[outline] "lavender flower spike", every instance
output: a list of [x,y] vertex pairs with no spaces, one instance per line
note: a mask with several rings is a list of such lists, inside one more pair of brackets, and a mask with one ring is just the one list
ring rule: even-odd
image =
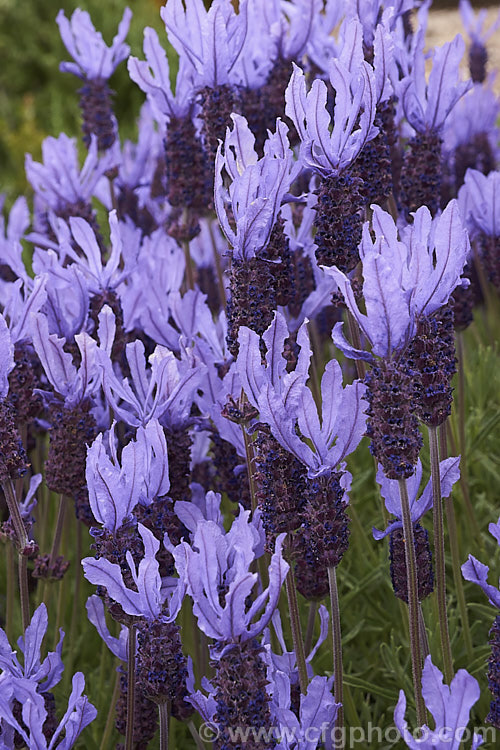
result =
[[[373,527],[372,531],[374,539],[380,540],[399,528],[403,528],[401,504],[398,481],[386,477],[380,464],[376,478],[381,487],[381,494],[384,499],[387,510],[398,519],[390,523],[383,532]],[[410,504],[411,520],[414,525],[433,505],[432,491],[432,480],[428,482],[419,498],[418,493],[422,476],[422,464],[418,458],[415,474],[407,480],[408,493]],[[451,457],[440,462],[440,476],[442,497],[446,498],[450,495],[453,486],[458,480],[460,476],[459,464],[461,457]]]
[[[3,671],[0,680],[0,720],[1,728],[0,747],[7,749],[14,747],[13,738],[14,729],[20,734],[28,747],[38,750],[69,750],[74,744],[82,731],[97,716],[97,711],[82,694],[84,687],[84,678],[82,673],[76,673],[73,678],[73,689],[69,701],[67,710],[48,743],[42,731],[47,715],[44,693],[48,692],[60,681],[64,667],[61,656],[64,633],[60,631],[61,636],[55,652],[50,652],[45,659],[41,659],[41,648],[48,624],[47,608],[42,603],[35,612],[24,634],[18,641],[18,645],[24,656],[24,666],[20,665],[15,651],[11,649],[4,631],[0,629],[0,667]],[[14,699],[22,704],[22,728],[13,712]],[[64,739],[57,741],[64,730]]]
[[[250,607],[246,609],[245,602],[257,583],[258,575],[249,571],[251,564],[262,549],[261,535],[249,519],[250,512],[241,510],[227,535],[214,521],[200,521],[194,534],[192,548],[186,541],[175,547],[167,547],[174,557],[178,572],[193,600],[193,610],[201,630],[209,636],[224,644],[250,641],[263,631],[270,621],[277,604],[282,586],[289,568],[282,556],[282,550],[285,534],[279,534],[269,568],[269,586],[256,595]],[[225,590],[224,605],[221,604],[220,590]]]
[[114,425],[109,434],[109,456],[106,451],[101,433],[88,449],[86,471],[86,477],[89,494],[89,500],[94,518],[114,535],[129,517],[137,504],[150,505],[155,498],[165,496],[169,488],[167,447],[164,432],[157,420],[152,419],[145,427],[139,427],[136,439],[129,442],[123,449],[120,464],[116,455]]
[[[264,146],[264,156],[259,161],[254,147],[255,139],[245,118],[236,114],[231,114],[235,128],[227,130],[223,151],[221,143],[217,152],[215,167],[215,206],[222,229],[232,247],[235,258],[248,260],[258,254],[267,244],[280,209],[283,198],[297,174],[299,167],[294,161],[288,142],[286,125],[278,118],[275,133],[270,134]],[[231,227],[225,204],[230,203],[236,227],[235,231]],[[231,180],[229,191],[224,189],[222,172],[224,168]]]
[[126,558],[137,590],[130,589],[125,584],[122,571],[119,564],[113,563],[104,558],[97,559],[89,557],[82,560],[85,578],[97,586],[105,586],[109,596],[120,605],[127,614],[153,620],[160,618],[164,622],[171,622],[176,618],[181,606],[185,590],[185,582],[181,579],[169,579],[166,583],[162,580],[156,555],[160,547],[160,543],[149,529],[138,523],[138,530],[144,545],[144,556],[136,568],[131,552],[127,551]]
[[[400,691],[400,697],[394,713],[394,721],[402,736],[403,741],[410,750],[459,750],[462,738],[467,728],[471,708],[478,701],[480,694],[479,684],[465,669],[459,669],[449,687],[443,684],[443,675],[433,664],[430,656],[427,656],[422,674],[422,693],[426,706],[434,718],[435,728],[431,730],[426,724],[421,729],[421,735],[417,738],[408,729],[404,716],[406,708],[406,699],[404,691]],[[471,750],[480,746],[483,741],[480,735],[473,734]]]
[[109,79],[118,65],[129,56],[130,48],[124,41],[129,29],[132,13],[130,9],[126,7],[116,35],[110,48],[106,45],[100,32],[96,31],[87,11],[76,9],[69,20],[65,17],[64,10],[60,10],[56,18],[62,39],[74,62],[61,62],[60,71],[71,73],[83,79]]
[[396,225],[390,215],[374,205],[373,226],[375,241],[371,238],[369,224],[364,224],[360,255],[363,265],[363,290],[367,314],[361,312],[356,302],[351,282],[347,276],[336,268],[325,268],[325,272],[334,278],[362,332],[371,344],[372,354],[365,351],[354,350],[342,336],[342,323],[335,324],[332,334],[333,342],[349,357],[373,361],[373,355],[389,359],[396,353],[401,352],[416,333],[417,317],[430,315],[446,303],[456,287],[461,284],[461,277],[470,249],[467,233],[463,226],[457,202],[453,199],[438,218],[432,221],[429,210],[423,205],[414,215],[414,223],[398,238]]
[[421,30],[415,50],[411,72],[398,83],[395,83],[396,94],[401,100],[403,111],[410,125],[419,133],[424,133],[429,131],[440,132],[448,115],[460,99],[472,87],[472,81],[458,81],[458,70],[465,48],[464,39],[458,33],[453,41],[445,44],[435,50],[432,69],[427,83],[425,73],[424,36]]
[[373,126],[377,100],[375,79],[373,69],[363,60],[356,71],[351,73],[347,67],[338,60],[332,59],[330,70],[330,81],[336,93],[333,124],[326,108],[327,96],[326,84],[318,78],[314,81],[310,91],[306,93],[306,84],[304,72],[294,64],[293,73],[286,91],[286,113],[293,121],[301,139],[301,157],[303,164],[324,176],[339,172],[350,164],[357,156],[366,142],[377,135],[378,129]]

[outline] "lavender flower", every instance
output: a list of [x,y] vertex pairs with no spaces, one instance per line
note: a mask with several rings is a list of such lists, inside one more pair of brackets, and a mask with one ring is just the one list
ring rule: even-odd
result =
[[[421,737],[413,737],[404,718],[406,707],[406,698],[404,692],[400,690],[400,697],[394,713],[395,724],[401,733],[406,746],[412,750],[436,748],[440,750],[458,750],[467,727],[471,708],[479,700],[480,692],[478,683],[466,670],[460,669],[449,686],[443,684],[443,675],[433,664],[430,656],[427,656],[422,674],[422,693],[425,703],[435,722],[435,729],[430,729],[426,724],[421,729]],[[474,734],[471,747],[472,750],[480,746],[483,740],[480,735]]]
[[433,223],[427,207],[423,206],[415,213],[413,225],[403,233],[402,241],[398,239],[396,226],[389,214],[374,206],[373,228],[375,240],[371,238],[368,224],[364,225],[360,254],[363,264],[363,293],[366,305],[366,314],[361,313],[355,299],[352,284],[345,274],[335,268],[324,269],[336,281],[349,309],[356,320],[362,333],[371,344],[373,353],[353,349],[341,334],[342,323],[335,324],[332,334],[334,343],[348,356],[373,362],[373,355],[389,359],[402,351],[415,334],[418,317],[432,314],[448,301],[450,295],[459,284],[469,251],[469,240],[461,220],[457,202],[451,201],[441,215]]
[[408,215],[423,205],[427,205],[433,215],[438,211],[442,174],[442,131],[447,117],[455,105],[471,86],[471,82],[459,82],[458,77],[458,66],[465,48],[465,44],[461,36],[457,35],[453,41],[445,44],[435,51],[432,70],[426,83],[423,48],[424,42],[423,30],[419,30],[410,73],[395,85],[397,95],[400,99],[402,109],[407,120],[416,132],[416,136],[410,140],[404,156],[401,179],[401,201]]
[[82,560],[85,577],[92,583],[99,586],[105,586],[109,597],[119,604],[128,615],[154,620],[161,617],[165,622],[172,622],[179,612],[186,587],[185,580],[170,579],[165,589],[159,573],[159,564],[155,556],[160,548],[160,544],[151,531],[141,524],[138,524],[138,530],[144,546],[144,554],[137,567],[130,551],[126,552],[126,559],[136,590],[126,586],[120,566],[104,558],[95,559],[89,557]]
[[[106,172],[114,165],[114,158],[109,151],[99,158],[96,140],[92,140],[83,166],[80,170],[75,140],[62,133],[58,138],[48,137],[42,143],[42,163],[35,162],[31,155],[27,154],[25,164],[27,177],[45,210],[50,209],[58,216],[66,219],[70,216],[80,216],[88,220],[93,226],[97,227],[95,214],[90,204],[90,200],[94,193],[98,183]],[[29,236],[33,241],[37,242],[37,234]],[[43,213],[40,218],[43,232],[44,217]]]
[[[380,465],[377,474],[377,481],[381,487],[381,494],[384,499],[386,508],[390,514],[396,516],[397,520],[391,521],[384,531],[372,529],[374,539],[379,540],[384,538],[398,528],[403,528],[402,519],[401,503],[398,484],[396,480],[388,479],[384,474]],[[430,479],[419,497],[418,494],[422,476],[422,465],[419,458],[414,475],[407,480],[411,517],[413,524],[417,523],[432,506],[432,483]],[[451,457],[440,462],[440,476],[442,497],[446,498],[450,495],[454,484],[458,481],[460,475],[459,468],[460,457]]]
[[460,0],[459,5],[460,14],[463,25],[469,36],[471,42],[469,50],[469,68],[472,80],[476,83],[483,83],[486,77],[486,66],[488,57],[486,44],[489,39],[500,26],[500,12],[491,25],[489,29],[485,30],[485,24],[487,13],[486,9],[481,9],[476,16],[469,0]]
[[459,200],[466,223],[478,245],[479,254],[483,262],[489,278],[496,287],[500,289],[500,224],[499,220],[500,202],[500,172],[493,171],[486,175],[475,169],[469,169],[466,174],[464,184],[459,193]]
[[118,65],[128,56],[130,49],[124,41],[129,29],[132,12],[126,8],[110,48],[105,44],[101,34],[95,30],[88,13],[80,9],[75,10],[70,21],[65,17],[63,10],[59,11],[56,19],[62,39],[74,62],[64,62],[60,64],[60,71],[72,73],[83,80],[84,84],[80,91],[80,106],[82,110],[84,141],[88,148],[94,135],[97,139],[98,147],[101,151],[109,150],[117,138],[117,125],[111,108],[110,97],[111,93],[107,82]]
[[[4,631],[0,629],[0,666],[3,671],[0,681],[0,717],[3,731],[1,741],[9,740],[9,732],[17,731],[29,747],[35,747],[41,750],[69,750],[74,744],[85,727],[93,721],[97,714],[95,707],[83,696],[84,682],[83,674],[79,672],[74,675],[72,683],[73,687],[67,709],[61,721],[49,736],[45,735],[45,723],[48,717],[46,708],[45,695],[60,681],[64,667],[61,660],[62,645],[64,634],[61,629],[61,637],[55,652],[50,652],[42,662],[41,655],[41,647],[48,625],[48,617],[45,605],[41,604],[35,612],[23,637],[19,639],[18,644],[24,655],[24,668],[20,665],[15,652],[11,649]],[[15,717],[13,711],[13,699],[21,701],[23,727]],[[63,731],[65,738],[57,742]]]
[[88,448],[86,474],[90,505],[95,518],[109,532],[116,534],[125,521],[129,520],[136,504],[149,505],[156,499],[165,496],[169,489],[167,444],[163,430],[156,419],[151,419],[145,427],[138,427],[136,439],[129,442],[122,450],[121,466],[116,453],[114,424],[108,435],[109,455],[103,444],[103,435],[99,434],[93,444]]

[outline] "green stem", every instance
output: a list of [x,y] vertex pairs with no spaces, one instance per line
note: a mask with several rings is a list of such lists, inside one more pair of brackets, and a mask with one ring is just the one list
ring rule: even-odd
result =
[[430,650],[427,633],[422,607],[419,601],[419,619],[420,639],[422,656],[424,660],[430,654]]
[[303,639],[302,633],[295,587],[295,583],[292,568],[290,568],[286,577],[286,589],[294,650],[296,655],[298,672],[300,689],[302,694],[307,693],[308,679]]
[[[187,289],[193,290],[195,285],[194,280],[194,273],[192,260],[190,252],[190,244],[188,240],[183,240],[182,243],[184,253],[185,263],[186,279]],[[184,209],[183,216],[183,224],[187,227],[189,220],[188,209]]]
[[126,739],[125,746],[126,750],[133,750],[134,719],[135,703],[135,657],[136,643],[135,624],[128,625],[129,632],[128,637],[127,672],[127,710],[126,733]]
[[419,606],[418,597],[417,568],[415,550],[413,528],[406,482],[406,479],[400,479],[399,484],[403,521],[403,526],[405,542],[405,557],[407,573],[408,605],[410,641],[412,666],[412,671],[418,727],[422,727],[426,719],[421,689],[422,659],[420,645]]
[[64,495],[61,494],[59,500],[58,512],[55,531],[52,544],[49,562],[49,568],[53,568],[57,557],[64,527],[65,511],[66,505]]
[[445,679],[446,683],[450,684],[454,674],[448,625],[446,602],[446,585],[445,562],[444,532],[442,498],[440,476],[440,470],[437,427],[428,427],[429,437],[433,502],[433,517],[436,581],[436,591],[438,607],[440,635]]
[[5,628],[8,641],[11,643],[13,635],[13,617],[15,594],[15,572],[14,549],[13,544],[9,543],[6,545],[7,567],[7,580],[6,584],[7,588],[6,593],[6,623]]
[[18,566],[19,578],[20,598],[23,629],[25,632],[30,623],[29,596],[27,566],[27,557],[22,554],[18,554]]
[[[360,331],[357,322],[349,310],[347,312],[347,318],[351,342],[355,349],[361,349]],[[355,360],[356,371],[359,379],[364,380],[366,373],[366,367],[363,360]]]
[[7,479],[2,483],[2,487],[16,536],[17,548],[21,554],[28,544],[28,538],[24,524],[21,516],[17,499],[13,483],[11,479]]
[[310,653],[312,647],[312,643],[314,632],[315,621],[318,610],[319,605],[317,601],[312,601],[309,605],[308,619],[306,631],[305,642],[304,650],[306,654]]
[[169,704],[167,700],[167,702],[158,703],[159,714],[160,736],[160,750],[168,750],[169,740]]
[[335,701],[340,704],[335,722],[336,734],[337,739],[336,747],[340,750],[344,747],[344,712],[343,681],[343,668],[340,617],[340,613],[336,572],[336,568],[332,566],[328,568],[328,576],[331,607],[332,638],[333,648],[334,693]]

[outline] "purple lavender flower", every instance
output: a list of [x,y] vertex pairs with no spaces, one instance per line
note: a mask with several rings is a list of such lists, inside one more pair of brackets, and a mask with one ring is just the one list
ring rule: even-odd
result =
[[425,71],[425,60],[423,51],[424,37],[422,28],[417,35],[410,72],[395,84],[396,95],[399,97],[404,115],[416,134],[409,142],[404,155],[401,177],[401,201],[409,219],[409,214],[423,205],[427,205],[433,216],[438,212],[442,177],[442,132],[447,117],[456,104],[472,85],[472,81],[462,82],[458,80],[458,67],[466,45],[461,36],[457,35],[454,40],[435,50],[432,69],[427,83]]
[[129,29],[132,13],[130,9],[126,8],[111,47],[106,45],[100,33],[96,31],[88,13],[80,9],[74,11],[70,21],[65,16],[64,11],[60,10],[56,18],[64,44],[75,62],[64,62],[60,64],[61,71],[71,73],[83,79],[109,79],[118,65],[128,57],[130,49],[124,41]]
[[488,58],[486,44],[489,39],[500,26],[500,12],[495,20],[491,25],[489,29],[485,29],[485,23],[487,15],[487,10],[483,8],[476,15],[469,0],[460,0],[459,5],[460,16],[464,27],[470,37],[469,60],[469,68],[472,80],[478,83],[483,83],[486,77],[486,66]]
[[[0,667],[3,671],[0,680],[0,717],[2,725],[2,735],[1,742],[9,741],[10,734],[17,731],[29,747],[35,747],[41,750],[69,750],[74,744],[82,731],[97,716],[97,711],[83,694],[84,678],[81,672],[76,673],[73,678],[73,687],[66,712],[54,732],[46,737],[44,725],[48,717],[46,706],[45,695],[60,681],[64,667],[61,660],[61,655],[64,632],[60,631],[61,637],[55,652],[50,652],[44,660],[41,659],[41,647],[48,625],[46,605],[42,604],[36,610],[24,635],[19,639],[18,644],[24,656],[24,667],[20,665],[15,651],[11,649],[4,631],[0,629]],[[22,707],[23,728],[13,714],[13,700],[21,701]],[[64,730],[64,739],[57,741]],[[5,743],[5,748],[14,746]]]
[[[489,567],[476,559],[473,555],[469,555],[467,562],[462,565],[462,573],[465,579],[479,585],[488,598],[490,604],[500,610],[500,590],[487,582]],[[496,524],[492,523],[489,526],[489,531],[500,545],[500,517]]]
[[[268,348],[265,365],[261,363],[258,336],[245,326],[240,331],[240,351],[237,361],[237,366],[243,387],[250,402],[260,413],[260,419],[270,425],[277,441],[307,467],[312,477],[328,472],[343,461],[346,456],[356,448],[365,429],[364,413],[360,401],[364,386],[358,382],[343,389],[341,368],[336,360],[331,360],[326,366],[321,385],[322,402],[320,419],[310,390],[306,386],[311,353],[306,324],[301,325],[297,337],[297,342],[301,349],[295,370],[290,373],[286,372],[286,361],[282,356],[284,340],[289,334],[285,319],[278,312],[263,338]],[[303,438],[297,434],[296,425],[297,425]]]
[[[232,114],[233,130],[227,130],[224,149],[220,146],[216,157],[215,205],[219,221],[226,237],[233,249],[233,258],[249,260],[260,253],[267,244],[280,210],[282,201],[298,171],[287,138],[287,129],[284,123],[277,121],[276,133],[270,135],[264,147],[264,156],[259,160],[254,147],[255,139],[244,117]],[[224,188],[223,169],[231,180],[229,191]],[[230,204],[235,230],[231,225],[225,203]]]
[[[96,227],[96,219],[90,202],[98,183],[104,175],[115,163],[115,158],[109,151],[99,158],[96,140],[91,141],[83,167],[80,169],[75,139],[70,138],[63,133],[58,138],[48,137],[42,143],[42,163],[35,162],[30,154],[26,155],[25,166],[27,177],[33,188],[36,196],[43,206],[45,211],[50,210],[60,217],[66,219],[70,216],[82,216]],[[38,211],[39,226],[43,232],[46,221],[43,212]],[[37,234],[28,237],[36,242]]]
[[[394,713],[394,721],[401,734],[406,746],[412,750],[430,750],[434,748],[441,750],[458,750],[467,727],[471,708],[479,700],[480,692],[478,682],[463,668],[458,671],[449,686],[443,684],[443,675],[433,664],[430,656],[427,656],[422,674],[422,693],[425,703],[435,722],[435,728],[431,729],[426,725],[421,726],[421,737],[415,737],[408,729],[404,716],[406,708],[406,699],[404,691],[400,691],[400,697]],[[480,735],[474,734],[471,747],[472,750],[480,746],[483,741]]]
[[257,582],[258,575],[249,571],[252,561],[263,552],[261,534],[249,519],[250,512],[241,510],[227,533],[212,521],[200,521],[194,534],[192,547],[185,541],[176,547],[170,546],[180,577],[193,601],[193,610],[201,630],[218,641],[221,648],[230,643],[244,643],[255,638],[268,624],[277,605],[281,588],[289,568],[282,556],[283,534],[277,538],[275,551],[272,557],[269,569],[269,586],[255,597],[249,609],[245,608],[245,601],[252,592]]
[[[391,521],[384,531],[372,529],[374,539],[378,540],[382,539],[397,529],[403,528],[400,494],[397,480],[386,478],[380,465],[377,474],[377,481],[381,487],[381,494],[384,499],[386,508],[390,514],[396,516],[397,520]],[[419,497],[418,494],[422,476],[422,465],[419,458],[414,475],[407,480],[408,493],[410,505],[411,519],[415,525],[432,506],[432,483],[430,479]],[[442,497],[446,498],[450,495],[453,486],[458,480],[460,476],[459,465],[460,457],[451,457],[440,462],[440,476]]]
[[371,344],[373,354],[354,349],[344,338],[341,332],[343,323],[336,324],[332,333],[334,343],[349,357],[373,361],[373,355],[389,359],[403,350],[415,334],[418,317],[432,314],[447,302],[454,289],[461,283],[460,279],[469,251],[469,240],[461,220],[457,202],[452,200],[441,215],[433,222],[427,208],[423,206],[415,213],[413,226],[407,228],[400,240],[392,217],[374,205],[373,229],[376,240],[371,239],[368,223],[364,225],[360,254],[363,264],[363,292],[366,305],[366,314],[361,312],[355,299],[352,284],[348,277],[336,268],[325,268],[326,273],[335,279],[349,309],[356,320],[362,333]]
[[118,418],[134,427],[145,425],[152,419],[157,419],[170,426],[175,427],[186,423],[194,396],[203,374],[203,366],[185,357],[181,360],[176,359],[173,353],[158,345],[149,359],[151,368],[146,368],[146,362],[144,345],[139,339],[126,346],[127,360],[131,371],[133,388],[127,379],[121,379],[116,375],[109,357],[103,351],[98,352],[102,369],[102,384],[108,403]]
[[159,564],[156,557],[160,544],[151,531],[141,524],[138,524],[138,530],[144,545],[144,555],[137,567],[129,550],[125,555],[136,589],[132,589],[126,586],[120,566],[104,558],[95,559],[89,557],[82,560],[85,577],[92,583],[99,586],[105,586],[109,596],[122,607],[127,614],[152,620],[162,617],[167,622],[172,622],[176,617],[181,607],[186,585],[182,579],[170,579],[164,587],[159,571]]
[[318,79],[313,82],[311,90],[307,93],[304,73],[296,64],[286,92],[286,113],[292,119],[301,139],[301,159],[304,166],[311,168],[325,177],[339,172],[348,166],[357,156],[366,142],[375,136],[377,131],[373,127],[377,97],[373,69],[363,60],[357,71],[352,73],[340,60],[332,59],[330,70],[330,82],[336,92],[333,122],[326,109],[327,95],[326,83]]
[[477,244],[478,253],[484,265],[489,278],[496,288],[500,290],[500,171],[493,171],[486,175],[475,169],[470,169],[466,172],[464,185],[459,192],[459,202],[467,225],[473,238]]
[[116,35],[110,48],[105,44],[101,34],[95,30],[88,13],[80,9],[75,10],[70,21],[66,18],[63,11],[59,11],[56,19],[63,42],[75,62],[64,62],[60,64],[60,71],[72,73],[83,80],[84,84],[80,91],[80,106],[82,110],[84,142],[89,147],[94,135],[97,139],[98,147],[102,152],[110,149],[115,142],[117,135],[117,124],[112,111],[110,99],[111,93],[107,83],[117,66],[128,56],[130,49],[124,41],[129,29],[132,12],[126,7]]

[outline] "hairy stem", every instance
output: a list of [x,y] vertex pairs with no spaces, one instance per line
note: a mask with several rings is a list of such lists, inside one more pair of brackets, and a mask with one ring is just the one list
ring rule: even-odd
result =
[[66,504],[64,497],[61,493],[59,500],[58,512],[55,531],[52,544],[49,562],[49,567],[52,569],[55,563],[58,553],[64,527],[65,512]]
[[25,632],[30,623],[29,598],[27,563],[27,558],[25,555],[18,553],[18,563],[19,581],[22,622],[23,629]]
[[303,640],[294,578],[292,568],[290,568],[286,577],[286,591],[287,595],[292,635],[294,649],[296,655],[300,689],[303,695],[307,692],[308,679]]
[[448,624],[446,602],[446,581],[443,512],[441,487],[437,427],[429,427],[429,437],[433,501],[433,519],[436,577],[436,591],[438,606],[439,626],[445,678],[449,685],[454,675]]
[[168,750],[169,740],[169,713],[170,713],[168,700],[167,702],[162,702],[158,704],[159,715],[160,735],[160,750]]

